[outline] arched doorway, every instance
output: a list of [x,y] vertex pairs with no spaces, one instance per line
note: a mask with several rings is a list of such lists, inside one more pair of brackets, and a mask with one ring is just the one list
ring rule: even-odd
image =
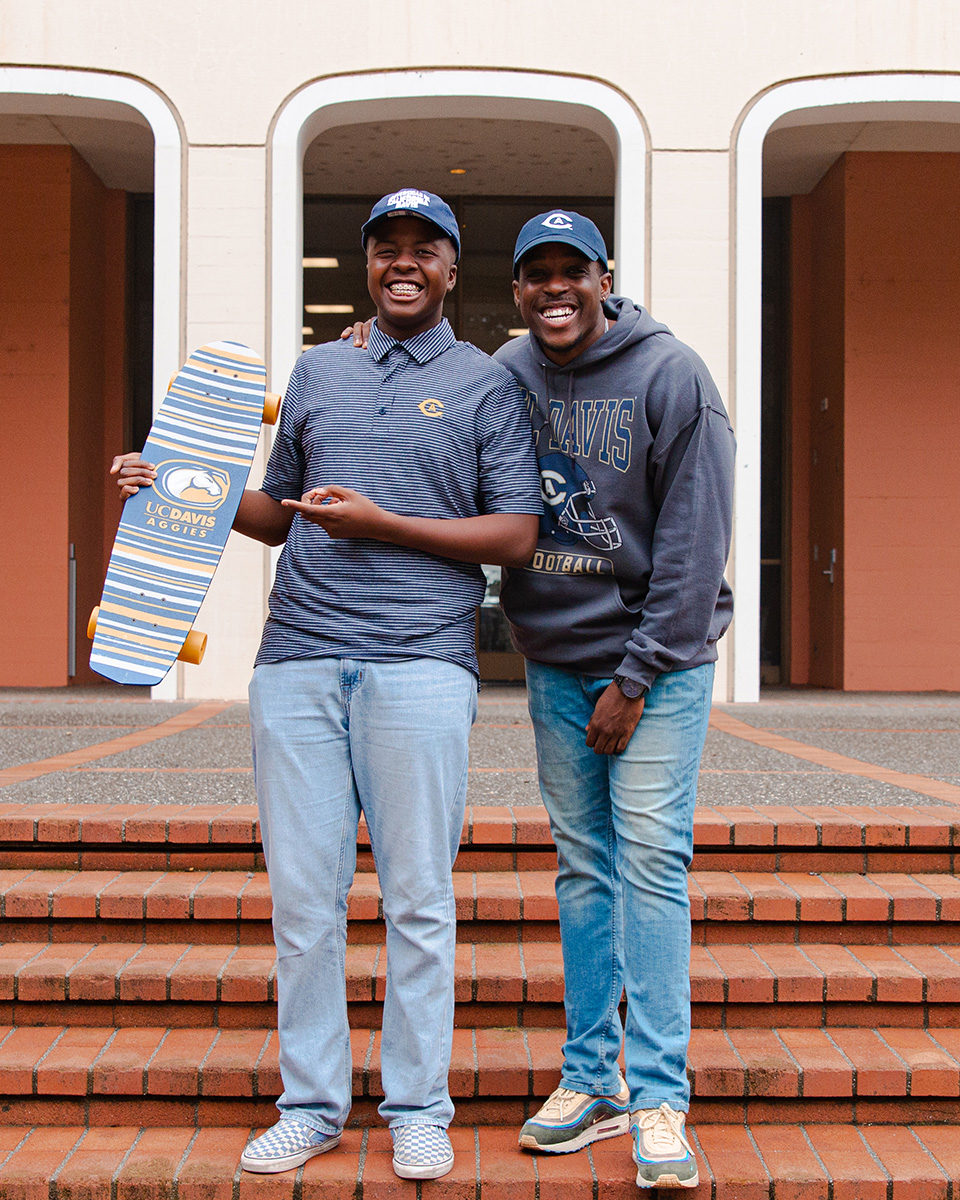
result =
[[154,398],[165,391],[156,351],[167,361],[180,354],[179,267],[180,189],[180,134],[170,111],[157,94],[136,81],[80,72],[5,67],[0,73],[0,184],[5,202],[0,269],[5,351],[0,474],[0,523],[7,569],[0,585],[5,620],[0,659],[0,683],[9,686],[53,686],[98,680],[88,672],[84,651],[86,618],[98,595],[116,520],[105,480],[107,455],[148,429]]
[[[742,461],[737,534],[739,624],[747,603],[759,611],[757,656],[785,682],[858,690],[924,690],[960,688],[954,612],[960,592],[960,562],[951,531],[960,519],[960,494],[951,465],[960,449],[960,363],[952,330],[960,313],[960,260],[953,251],[960,187],[960,80],[951,77],[879,76],[789,84],[764,96],[743,122],[738,140],[737,327],[737,412]],[[738,698],[749,699],[751,687],[741,641],[738,650]]]
[[[518,229],[530,216],[550,206],[574,207],[592,217],[602,229],[614,256],[618,287],[643,298],[645,136],[637,115],[616,93],[592,81],[492,72],[464,71],[361,77],[313,85],[293,99],[276,124],[273,158],[273,378],[285,378],[301,345],[329,339],[348,322],[369,312],[358,231],[374,199],[399,186],[420,186],[444,195],[457,211],[465,243],[460,278],[446,311],[458,335],[491,352],[518,331],[510,288],[512,248]],[[487,599],[480,620],[481,670],[488,679],[522,678],[522,662],[512,651],[497,605],[499,571],[491,567]],[[296,240],[280,219],[295,184],[303,193]]]

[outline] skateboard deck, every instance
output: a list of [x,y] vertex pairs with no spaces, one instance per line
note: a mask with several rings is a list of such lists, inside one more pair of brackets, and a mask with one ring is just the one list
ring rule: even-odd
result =
[[[194,352],[173,379],[143,448],[142,459],[154,464],[158,473],[153,487],[143,487],[125,502],[106,576],[101,602],[91,619],[93,644],[89,663],[94,671],[120,684],[153,685],[161,681],[181,653],[225,547],[256,449],[261,422],[265,419],[265,368],[261,358],[241,343],[221,341],[206,345]],[[193,634],[201,658],[206,636]]]

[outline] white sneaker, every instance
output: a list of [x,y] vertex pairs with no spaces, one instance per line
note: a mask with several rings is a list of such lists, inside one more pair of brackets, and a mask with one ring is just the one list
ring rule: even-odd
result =
[[673,1110],[665,1101],[658,1109],[640,1110],[631,1114],[630,1127],[633,1143],[633,1158],[638,1170],[636,1183],[640,1187],[695,1187],[698,1183],[698,1170],[696,1158],[684,1131],[685,1114]]
[[439,1125],[417,1124],[407,1124],[390,1129],[394,1144],[393,1167],[398,1177],[406,1179],[434,1179],[447,1175],[454,1165],[454,1152],[446,1130]]
[[291,1117],[281,1117],[279,1121],[265,1133],[248,1144],[242,1154],[241,1165],[244,1170],[259,1173],[275,1173],[298,1167],[314,1156],[335,1148],[340,1143],[340,1134],[328,1135],[314,1129]]

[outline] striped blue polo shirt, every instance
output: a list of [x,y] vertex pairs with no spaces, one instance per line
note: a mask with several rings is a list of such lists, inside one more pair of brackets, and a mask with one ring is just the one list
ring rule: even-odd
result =
[[[437,518],[462,518],[488,513],[541,513],[541,494],[529,420],[518,384],[510,373],[471,344],[457,341],[446,318],[436,326],[403,342],[388,337],[373,323],[366,352],[343,340],[318,346],[302,354],[291,377],[262,490],[277,500],[300,497],[311,488],[331,484],[351,487],[396,514]],[[336,539],[296,514],[279,561],[257,665],[296,658],[331,656],[378,660],[406,657],[432,657],[453,661],[477,673],[474,620],[486,586],[481,567],[371,539]]]

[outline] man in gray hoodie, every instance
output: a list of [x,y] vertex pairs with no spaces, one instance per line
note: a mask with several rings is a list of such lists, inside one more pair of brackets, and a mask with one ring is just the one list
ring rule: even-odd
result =
[[[557,884],[565,980],[566,1037],[559,1087],[521,1131],[521,1147],[562,1154],[631,1129],[638,1186],[696,1186],[697,1161],[683,1129],[690,1094],[685,1070],[690,1028],[690,920],[687,884],[698,768],[707,728],[717,644],[732,618],[732,595],[723,575],[731,534],[734,439],[721,399],[702,359],[631,301],[613,300],[605,244],[594,223],[577,213],[554,210],[527,221],[515,245],[513,294],[529,331],[496,354],[524,386],[537,444],[545,511],[536,552],[528,567],[509,569],[501,599],[517,646],[527,660],[528,697],[536,738],[540,784],[558,851]],[[628,1019],[622,1028],[618,1008],[625,987]],[[617,1068],[621,1043],[625,1044],[625,1080]]]

